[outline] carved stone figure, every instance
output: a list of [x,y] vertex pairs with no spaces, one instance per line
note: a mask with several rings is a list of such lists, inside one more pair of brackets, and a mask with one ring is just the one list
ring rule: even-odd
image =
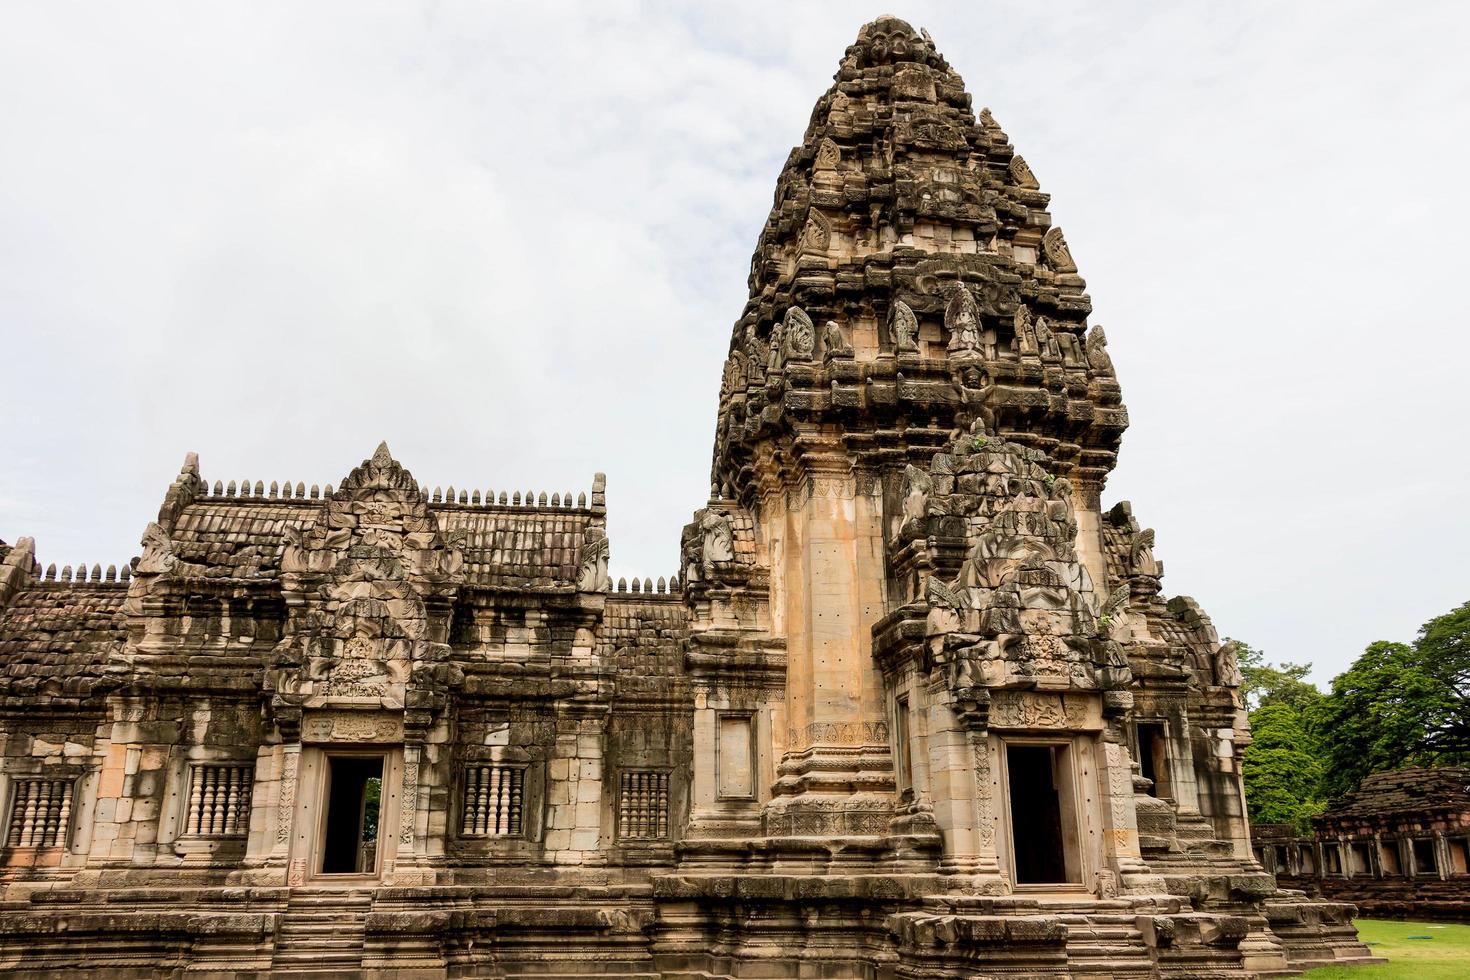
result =
[[835,321],[829,320],[824,324],[823,341],[825,353],[829,356],[851,356],[853,352],[840,327]]
[[917,351],[918,322],[913,310],[901,300],[896,300],[890,309],[889,324],[890,339],[896,351],[902,353]]
[[926,472],[913,464],[905,466],[903,489],[903,516],[905,521],[921,520],[925,516],[929,496],[933,489],[933,481]]
[[701,544],[701,569],[706,577],[712,574],[716,564],[732,561],[734,557],[733,544],[733,534],[729,516],[720,510],[709,510],[700,522]]
[[1237,688],[1243,684],[1243,676],[1239,666],[1239,644],[1232,639],[1222,644],[1217,651],[1215,659],[1216,683],[1222,687]]
[[945,324],[950,336],[948,347],[950,353],[979,350],[981,340],[980,314],[973,296],[964,284],[957,284],[952,292],[945,311]]
[[1106,337],[1102,327],[1098,325],[1093,327],[1087,334],[1085,340],[1085,346],[1088,363],[1093,372],[1099,376],[1109,378],[1114,377],[1114,370],[1112,361],[1106,349]]
[[1046,317],[1037,317],[1034,323],[1034,328],[1041,354],[1044,359],[1056,361],[1062,360],[1062,352],[1055,336]]
[[768,350],[766,368],[768,374],[780,370],[783,366],[787,351],[784,334],[784,326],[780,321],[773,325],[768,342]]
[[173,552],[173,545],[168,535],[159,524],[150,522],[146,527],[141,543],[144,550],[135,570],[138,575],[154,575],[167,574],[174,569],[178,561]]

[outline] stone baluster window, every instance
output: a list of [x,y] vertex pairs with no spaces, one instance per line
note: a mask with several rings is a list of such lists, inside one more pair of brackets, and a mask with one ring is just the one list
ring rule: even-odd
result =
[[57,847],[65,844],[73,801],[74,779],[34,779],[20,778],[12,781],[12,798],[6,834],[6,847],[37,848]]
[[620,840],[660,840],[669,838],[669,775],[667,771],[647,770],[625,770],[620,775],[617,817],[617,835]]
[[249,827],[254,766],[246,764],[194,764],[190,771],[189,805],[185,834],[194,837],[230,837],[247,835]]
[[463,836],[522,836],[525,793],[525,767],[497,764],[476,764],[466,767],[464,782],[464,801],[461,827]]

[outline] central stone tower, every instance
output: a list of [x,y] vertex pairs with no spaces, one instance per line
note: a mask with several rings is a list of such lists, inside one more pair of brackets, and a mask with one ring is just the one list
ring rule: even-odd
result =
[[[748,303],[734,328],[721,382],[710,501],[684,532],[682,570],[690,630],[686,663],[695,693],[692,810],[676,873],[658,877],[663,970],[740,974],[754,958],[828,958],[866,969],[849,950],[879,941],[914,975],[961,974],[983,960],[988,971],[1182,975],[1285,969],[1288,961],[1361,957],[1341,906],[1314,906],[1281,894],[1251,858],[1237,757],[1248,736],[1233,654],[1192,599],[1163,600],[1152,531],[1138,526],[1126,501],[1105,512],[1100,497],[1128,422],[1102,328],[1092,324],[1085,284],[1035,175],[986,109],[976,116],[963,83],[925,33],[887,16],[863,27],[784,167],[751,264]],[[711,966],[707,951],[715,934],[730,958]]]

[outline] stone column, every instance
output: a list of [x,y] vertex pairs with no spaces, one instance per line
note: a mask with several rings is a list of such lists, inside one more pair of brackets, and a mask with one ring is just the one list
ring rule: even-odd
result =
[[770,834],[883,834],[892,811],[893,781],[881,676],[872,658],[871,627],[885,613],[885,578],[881,502],[876,486],[863,486],[842,460],[842,468],[811,473],[786,496],[784,511],[767,518],[781,524],[782,562],[772,570],[781,581],[772,590],[783,606],[780,622],[787,642],[787,748],[767,816]]

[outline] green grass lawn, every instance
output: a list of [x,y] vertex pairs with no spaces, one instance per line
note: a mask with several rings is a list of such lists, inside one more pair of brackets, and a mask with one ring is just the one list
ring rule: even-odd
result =
[[1368,944],[1374,955],[1389,958],[1388,964],[1359,967],[1327,967],[1307,972],[1304,977],[1313,980],[1463,980],[1470,977],[1470,925],[1366,919],[1357,919],[1356,923],[1362,940]]

